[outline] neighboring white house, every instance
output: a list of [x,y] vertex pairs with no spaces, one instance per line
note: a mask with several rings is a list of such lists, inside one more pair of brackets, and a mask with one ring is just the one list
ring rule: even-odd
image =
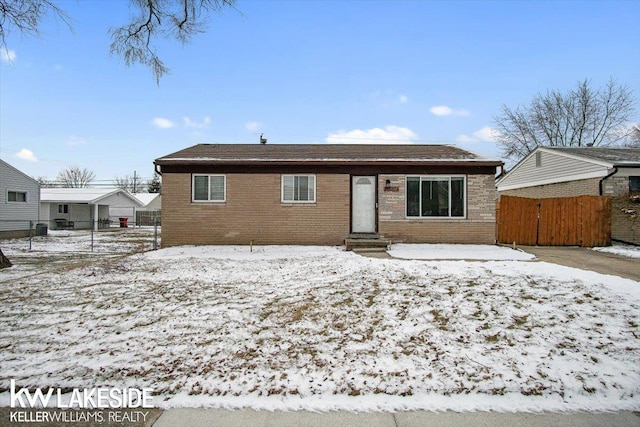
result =
[[161,208],[161,197],[160,193],[133,193],[132,195],[141,203],[141,207],[129,207],[111,206],[109,210],[109,215],[112,220],[115,221],[122,217],[128,217],[128,223],[133,224],[135,220],[135,225],[152,225],[156,222],[153,219],[155,215],[159,215]]
[[140,211],[157,211],[161,209],[161,193],[136,193],[132,194],[144,205],[136,210]]
[[541,198],[570,197],[584,195],[601,195],[614,197],[614,208],[612,214],[611,235],[612,239],[636,244],[640,244],[640,224],[638,214],[640,207],[618,206],[616,198],[625,194],[640,195],[640,148],[561,147],[538,147],[496,183],[499,194],[529,198]]
[[40,222],[47,222],[51,229],[67,228],[82,229],[89,229],[93,226],[95,230],[108,227],[110,216],[109,212],[111,205],[132,210],[143,205],[140,201],[129,193],[121,189],[105,188],[42,188],[41,195]]
[[4,237],[9,238],[27,236],[31,227],[34,227],[39,215],[40,189],[39,183],[35,180],[2,160],[0,160],[0,238]]

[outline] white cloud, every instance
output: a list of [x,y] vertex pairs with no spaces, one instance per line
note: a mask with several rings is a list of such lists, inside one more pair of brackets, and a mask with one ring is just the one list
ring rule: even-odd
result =
[[357,129],[349,131],[341,130],[335,133],[331,133],[326,139],[326,143],[337,144],[404,144],[411,143],[419,138],[411,129],[390,125],[383,128],[375,128],[363,130]]
[[409,99],[408,98],[406,95],[402,94],[400,94],[398,100],[399,98],[399,102],[403,104],[407,103]]
[[25,160],[33,162],[37,162],[38,160],[37,158],[31,150],[24,148],[19,151],[19,152],[15,153],[15,157]]
[[448,116],[467,116],[470,114],[469,111],[462,109],[456,110],[444,105],[434,106],[429,110],[433,115],[441,117]]
[[262,127],[262,123],[253,121],[254,122],[248,122],[245,124],[245,128],[246,130],[251,132],[255,132],[259,131]]
[[210,117],[206,116],[205,116],[202,122],[197,122],[192,120],[188,117],[183,117],[185,127],[200,129],[203,129],[208,127],[211,121]]
[[471,135],[463,134],[457,136],[456,139],[457,142],[465,143],[474,142],[495,142],[495,136],[498,132],[496,130],[488,126],[485,126],[473,132]]
[[17,56],[14,50],[3,48],[1,49],[0,50],[0,56],[3,61],[11,63],[15,62]]
[[157,127],[163,129],[167,129],[172,128],[176,125],[170,120],[165,118],[159,117],[155,117],[157,118],[152,119],[151,124],[152,124]]

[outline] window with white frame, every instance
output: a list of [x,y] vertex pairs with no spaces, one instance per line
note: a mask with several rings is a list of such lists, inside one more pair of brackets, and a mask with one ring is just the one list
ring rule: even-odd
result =
[[192,177],[192,201],[197,202],[226,202],[226,175],[202,175],[194,174]]
[[7,196],[7,201],[10,202],[27,202],[27,194],[26,192],[18,191],[8,191]]
[[58,213],[61,214],[68,214],[69,212],[69,205],[67,204],[59,204],[58,207]]
[[293,203],[314,203],[316,200],[316,179],[315,175],[282,175],[282,202]]
[[466,188],[464,176],[408,176],[406,179],[406,213],[407,217],[421,217],[428,218],[435,217],[456,218],[465,217],[466,203]]

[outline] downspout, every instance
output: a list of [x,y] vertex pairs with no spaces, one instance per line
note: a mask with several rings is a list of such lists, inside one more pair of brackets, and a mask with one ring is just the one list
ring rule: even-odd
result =
[[162,174],[160,170],[158,169],[159,165],[155,163],[154,164],[154,169],[157,174],[161,176]]
[[613,171],[604,177],[599,181],[599,195],[602,196],[603,194],[603,182],[607,179],[614,175],[618,172],[618,170],[617,166],[613,166]]

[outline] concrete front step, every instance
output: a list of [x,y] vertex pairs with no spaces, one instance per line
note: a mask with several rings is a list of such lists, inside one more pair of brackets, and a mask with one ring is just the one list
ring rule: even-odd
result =
[[382,238],[345,238],[345,246],[346,250],[359,249],[373,249],[386,250],[392,242],[388,239]]

